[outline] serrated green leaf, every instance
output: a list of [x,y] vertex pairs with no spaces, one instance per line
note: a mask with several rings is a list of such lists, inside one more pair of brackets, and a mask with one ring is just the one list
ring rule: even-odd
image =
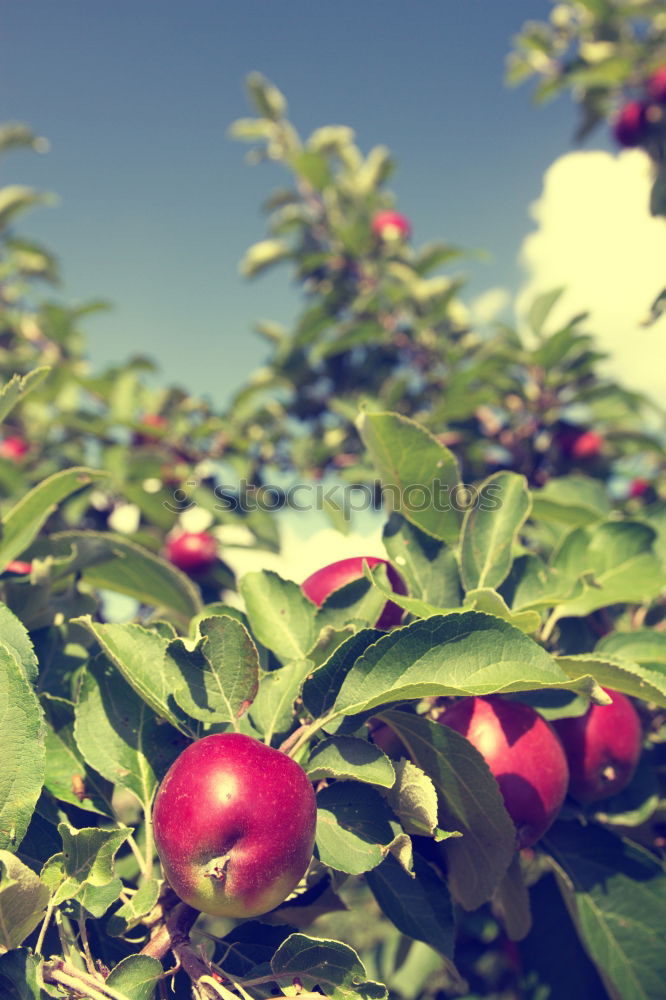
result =
[[294,702],[300,694],[305,677],[309,674],[312,666],[310,660],[296,660],[279,669],[264,673],[260,680],[258,692],[248,714],[252,722],[262,735],[266,743],[270,744],[274,736],[285,736],[293,724],[295,716]]
[[529,894],[522,869],[520,855],[516,853],[509,867],[494,893],[493,898],[494,910],[498,912],[508,938],[513,941],[519,941],[526,937],[531,928],[531,915]]
[[391,789],[396,777],[394,767],[388,757],[375,745],[359,738],[344,736],[334,736],[324,740],[315,747],[305,770],[311,781],[317,781],[323,778],[347,779]]
[[8,512],[1,520],[0,551],[0,566],[3,566],[23,553],[36,536],[44,523],[62,501],[79,490],[108,477],[108,473],[80,467],[75,467],[54,474],[35,486],[17,503]]
[[9,951],[19,946],[41,921],[50,896],[48,887],[42,883],[36,874],[27,867],[13,854],[3,850],[0,854],[0,948]]
[[594,677],[598,684],[647,701],[653,701],[666,708],[666,670],[651,670],[631,661],[616,657],[607,656],[601,653],[580,654],[557,658],[557,662],[572,679],[588,676]]
[[42,1000],[46,995],[39,987],[39,963],[36,957],[26,949],[20,948],[0,955],[0,996],[5,1000]]
[[39,666],[29,634],[20,619],[15,616],[6,605],[0,603],[0,634],[3,643],[14,655],[17,661],[22,667],[27,680],[32,684],[36,681],[39,670]]
[[316,842],[318,856],[322,863],[337,870],[356,875],[368,871],[381,863],[402,831],[394,816],[382,796],[372,787],[351,781],[340,781],[321,790],[317,796],[318,812]]
[[532,303],[529,309],[527,319],[533,333],[537,336],[541,334],[544,325],[551,311],[564,292],[564,287],[552,290],[537,297]]
[[106,985],[125,997],[129,1000],[153,1000],[157,983],[162,979],[164,971],[162,965],[157,959],[144,955],[130,955],[120,961],[114,968],[106,979]]
[[450,501],[451,494],[460,486],[460,474],[455,456],[424,428],[408,418],[392,413],[365,413],[359,417],[358,428],[371,459],[381,478],[385,499],[390,500],[390,507],[401,514],[411,523],[432,537],[451,544],[457,544],[460,527],[461,515]]
[[595,653],[632,661],[653,671],[666,673],[666,634],[650,628],[643,628],[628,632],[613,632],[603,637],[597,644],[595,648]]
[[63,851],[49,860],[42,871],[41,878],[49,888],[55,905],[71,899],[76,899],[95,917],[101,917],[118,897],[122,889],[122,881],[114,877],[113,865],[116,852],[132,831],[128,828],[106,830],[95,828],[74,829],[67,823],[60,823],[58,829],[63,841]]
[[167,648],[166,659],[175,661],[185,684],[174,692],[175,700],[190,717],[209,723],[230,723],[237,729],[239,719],[252,703],[257,693],[259,681],[259,659],[257,649],[243,624],[230,616],[221,615],[200,620],[198,627],[200,640],[192,651],[182,639],[175,639]]
[[431,778],[410,760],[400,759],[394,763],[395,773],[395,781],[386,795],[387,800],[393,811],[399,819],[405,832],[412,835],[434,836],[438,821],[438,802],[436,789]]
[[247,573],[240,582],[240,591],[245,603],[252,630],[262,644],[272,651],[285,663],[292,660],[304,658],[314,642],[316,635],[314,624],[314,608],[296,583],[282,579],[273,571]]
[[602,520],[610,513],[611,505],[607,491],[601,482],[581,475],[573,475],[564,477],[551,479],[542,489],[532,491],[532,513],[536,519],[549,521],[574,527],[580,527],[597,523]]
[[465,611],[433,616],[388,633],[365,651],[348,672],[341,686],[334,707],[336,714],[354,715],[388,704],[435,695],[476,695],[551,687],[591,690],[591,684],[572,682],[551,656],[531,639],[501,619],[477,611]]
[[647,850],[623,840],[593,825],[583,826],[571,823],[558,823],[546,834],[545,847],[553,857],[558,883],[586,950],[594,962],[611,995],[626,1000],[661,1000],[666,974],[666,950],[663,943],[666,932],[666,875],[659,860]]
[[478,502],[467,511],[463,521],[460,554],[461,576],[466,590],[481,589],[496,589],[508,575],[513,559],[513,551],[519,532],[530,512],[531,504],[526,477],[507,471],[501,471],[487,478],[480,486]]
[[385,604],[384,593],[393,594],[389,584],[385,566],[380,564],[371,568],[366,567],[364,576],[340,587],[330,593],[316,612],[315,627],[318,631],[328,626],[339,629],[350,623],[363,623],[369,626],[374,625],[380,617]]
[[145,811],[149,810],[156,787],[171,764],[188,743],[181,733],[160,721],[147,705],[104,657],[100,656],[90,663],[82,682],[76,708],[75,737],[79,751],[88,764],[115,785],[129,790],[134,794]]
[[377,629],[363,629],[343,641],[324,662],[306,678],[302,693],[304,706],[314,718],[319,718],[329,713],[333,706],[346,676],[359,656],[371,645],[385,634]]
[[0,753],[3,763],[0,773],[0,849],[16,850],[24,837],[43,785],[45,757],[45,726],[41,707],[20,663],[9,647],[0,642],[0,717],[2,724],[0,731]]
[[410,596],[421,599],[436,608],[454,608],[460,605],[461,591],[458,567],[454,552],[443,542],[431,537],[397,513],[392,513],[384,529],[383,539],[388,555],[405,579]]
[[465,909],[474,909],[488,900],[504,876],[516,850],[516,829],[504,806],[499,786],[481,755],[468,740],[450,728],[406,712],[390,711],[381,713],[380,718],[394,730],[409,752],[412,761],[431,778],[439,795],[440,808],[439,822],[447,829],[460,831],[463,836],[444,840],[440,848],[446,856],[449,884],[454,895]]
[[130,930],[142,922],[142,918],[148,915],[156,905],[159,896],[160,882],[155,879],[150,879],[142,884],[129,900],[116,910],[109,918],[107,924],[107,931],[110,936],[122,937]]
[[507,605],[501,595],[494,590],[487,588],[469,590],[466,594],[463,603],[463,607],[491,614],[508,621],[512,626],[529,635],[537,631],[541,621],[540,615],[534,610],[519,611],[513,612]]
[[51,370],[49,366],[41,366],[22,376],[15,374],[5,385],[0,388],[0,422],[4,421],[15,405],[25,396],[44,380]]
[[309,991],[319,988],[332,1000],[383,1000],[387,997],[386,986],[367,981],[365,969],[355,951],[341,942],[312,938],[302,934],[292,934],[276,951],[271,961],[271,968],[279,983],[292,986],[294,978],[300,980],[304,990]]

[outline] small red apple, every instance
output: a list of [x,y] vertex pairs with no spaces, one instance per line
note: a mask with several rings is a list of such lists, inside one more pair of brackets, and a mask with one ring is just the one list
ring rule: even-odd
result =
[[439,717],[438,722],[449,726],[467,738],[485,759],[500,788],[506,808],[517,829],[518,848],[530,846],[542,836],[556,817],[566,796],[569,774],[565,755],[558,738],[548,722],[532,708],[524,703],[510,701],[498,696],[460,698]]
[[185,573],[196,575],[204,572],[211,568],[216,561],[218,545],[216,539],[207,532],[192,533],[185,532],[172,538],[167,542],[166,555],[170,562]]
[[29,445],[22,437],[16,435],[9,436],[0,441],[0,456],[11,461],[16,461],[22,458],[29,450]]
[[572,457],[581,460],[590,459],[598,456],[603,448],[604,438],[598,433],[592,430],[582,431],[572,442],[570,452]]
[[402,214],[393,210],[384,210],[375,214],[372,220],[372,232],[377,236],[382,239],[394,240],[399,238],[406,239],[410,237],[412,229],[410,221]]
[[647,85],[647,93],[649,98],[653,101],[659,104],[666,104],[666,66],[662,66],[653,73],[648,80]]
[[157,792],[153,815],[156,847],[167,878],[175,892],[190,905],[212,915],[245,918],[263,914],[280,904],[298,884],[310,862],[314,845],[316,822],[316,803],[313,788],[303,769],[285,754],[241,733],[225,733],[206,736],[187,747],[170,767]]
[[[140,422],[142,427],[151,428],[160,432],[166,431],[169,426],[169,421],[165,416],[154,413],[150,413],[142,416]],[[138,445],[146,445],[158,443],[161,439],[161,434],[151,434],[149,430],[143,431],[135,431],[132,440],[133,444]]]
[[[363,563],[367,562],[369,569],[381,563],[386,566],[389,583],[396,594],[405,595],[407,591],[404,581],[387,560],[377,557],[352,557],[338,561],[321,568],[307,578],[301,586],[306,596],[318,606],[334,591],[353,581],[363,577]],[[376,623],[377,628],[387,630],[399,624],[403,613],[402,608],[389,600],[385,605],[379,618]]]
[[642,478],[634,478],[630,484],[628,494],[629,498],[640,498],[647,492],[650,487],[650,482]]
[[623,106],[613,124],[613,133],[618,144],[624,147],[629,148],[640,146],[646,137],[648,128],[647,110],[646,105],[642,102],[634,100],[627,103]]
[[628,785],[633,777],[642,750],[642,731],[639,717],[631,701],[621,693],[606,689],[613,700],[611,705],[592,705],[583,716],[556,720],[553,724],[561,741],[568,760],[570,771],[570,795],[581,802],[595,802],[618,793]]
[[28,562],[16,560],[13,560],[5,565],[3,572],[12,572],[18,574],[25,575],[30,573],[32,569],[32,564]]

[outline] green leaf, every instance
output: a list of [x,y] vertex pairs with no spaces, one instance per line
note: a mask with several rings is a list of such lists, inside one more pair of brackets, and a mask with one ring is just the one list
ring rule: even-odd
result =
[[529,895],[523,874],[519,852],[516,853],[502,880],[499,884],[493,896],[494,908],[498,913],[509,939],[513,941],[519,941],[526,937],[531,928],[531,915]]
[[251,721],[263,736],[266,743],[270,744],[274,736],[284,736],[293,725],[295,714],[294,703],[301,691],[304,679],[311,670],[312,665],[309,660],[296,660],[279,669],[264,673],[261,678],[257,695],[249,711]]
[[196,735],[191,724],[174,700],[173,692],[182,686],[183,678],[175,662],[165,657],[169,639],[138,624],[100,624],[87,617],[73,620],[89,631],[97,640],[103,651],[142,700],[158,715],[168,721],[187,735]]
[[75,737],[78,748],[87,763],[112,783],[133,793],[145,811],[149,810],[154,792],[168,768],[187,744],[181,733],[160,721],[146,704],[103,656],[99,656],[90,663],[82,682],[76,708]]
[[75,742],[73,728],[74,722],[73,707],[68,701],[64,706],[71,711],[71,718],[56,730],[48,725],[46,732],[46,753],[44,787],[59,801],[109,817],[113,815],[110,802],[112,791],[95,771],[89,769]]
[[304,991],[322,990],[326,996],[334,1000],[385,1000],[387,994],[386,987],[380,984],[367,981],[365,969],[355,951],[341,942],[314,938],[301,934],[292,934],[276,951],[271,962],[271,968],[279,983],[284,980],[286,985],[291,987],[295,978],[301,981]]
[[285,97],[278,88],[259,72],[253,71],[246,77],[246,85],[249,97],[260,115],[273,121],[278,121],[286,115],[287,105]]
[[158,616],[166,611],[173,612],[184,623],[200,610],[201,602],[198,590],[187,576],[168,562],[132,541],[108,532],[88,532],[68,531],[54,534],[51,540],[56,543],[72,544],[76,547],[77,557],[69,571],[80,571],[87,584],[95,588],[110,590],[130,596],[155,608]]
[[12,854],[6,851],[0,851],[0,949],[11,950],[18,947],[34,929],[42,919],[50,897],[49,888],[43,884],[35,873]]
[[388,757],[375,745],[359,738],[344,736],[334,736],[324,740],[316,746],[311,755],[306,770],[311,781],[317,781],[323,778],[349,779],[390,789],[396,780],[394,768]]
[[54,474],[44,480],[32,489],[16,504],[9,510],[0,523],[0,566],[3,566],[23,553],[33,540],[47,519],[56,509],[59,503],[75,492],[107,477],[108,473],[80,467],[75,467]]
[[452,904],[446,883],[430,864],[415,853],[414,860],[414,877],[410,876],[392,856],[387,857],[380,865],[364,875],[382,911],[400,932],[413,939],[425,942],[446,958],[452,958],[455,927]]
[[340,781],[321,790],[317,796],[318,812],[316,842],[318,856],[322,863],[336,870],[356,875],[366,872],[380,864],[401,833],[400,827],[382,796],[372,787],[351,781]]
[[31,683],[35,683],[38,677],[39,665],[33,646],[27,631],[21,620],[14,615],[5,604],[0,603],[0,634],[2,638],[2,642],[13,654],[18,663],[22,666],[25,677]]
[[557,662],[568,675],[575,680],[583,676],[591,676],[601,685],[647,701],[653,701],[666,708],[666,670],[651,670],[629,660],[624,660],[620,657],[605,656],[603,652],[557,657]]
[[0,849],[17,849],[25,834],[43,785],[45,758],[45,726],[41,707],[20,663],[8,647],[0,642],[0,717],[2,724],[0,731],[0,756],[3,762],[0,772]]
[[143,918],[149,914],[155,906],[159,897],[160,883],[157,879],[150,879],[142,884],[129,900],[116,910],[109,918],[107,924],[107,931],[110,936],[121,937],[142,922]]
[[434,616],[393,631],[368,648],[349,671],[342,684],[334,706],[336,713],[354,715],[383,705],[435,695],[477,695],[551,687],[577,688],[547,652],[528,637],[499,618],[475,611],[466,611]]
[[505,808],[499,787],[482,756],[469,741],[450,728],[406,712],[391,711],[382,713],[381,719],[394,730],[406,747],[413,762],[431,778],[440,797],[439,823],[446,829],[459,831],[463,836],[444,840],[440,846],[446,858],[449,882],[454,897],[467,909],[474,909],[488,900],[505,875],[516,850],[516,829]]
[[25,396],[44,380],[51,370],[49,366],[41,366],[22,376],[15,374],[5,385],[0,388],[0,422],[4,421],[15,405]]
[[469,590],[466,594],[463,603],[464,607],[494,615],[507,621],[514,627],[527,634],[533,634],[539,627],[541,620],[540,616],[535,610],[517,611],[511,611],[501,595],[494,590],[486,588]]
[[487,478],[480,487],[478,503],[467,511],[463,521],[460,556],[462,581],[466,590],[496,588],[500,585],[509,573],[513,559],[513,551],[520,531],[530,512],[531,505],[526,478],[513,472],[501,471]]
[[537,297],[532,303],[529,309],[527,319],[529,325],[533,333],[538,336],[542,333],[543,327],[551,311],[564,292],[564,287],[552,290]]
[[405,832],[411,835],[434,836],[438,820],[438,802],[436,789],[431,778],[412,762],[404,758],[394,762],[395,780],[386,797],[393,811],[399,819]]
[[345,640],[337,647],[325,662],[306,678],[303,688],[302,695],[305,708],[314,718],[319,718],[329,713],[335,703],[342,683],[359,656],[378,639],[386,634],[376,629],[363,629]]
[[5,1000],[42,1000],[47,996],[39,987],[39,963],[36,957],[26,949],[21,948],[0,955],[0,996]]
[[647,525],[635,521],[607,522],[597,527],[577,528],[568,534],[553,559],[553,566],[572,577],[583,572],[593,573],[593,582],[586,584],[582,594],[557,606],[555,620],[565,617],[582,617],[597,609],[621,603],[645,603],[657,596],[666,584],[666,574],[653,550],[655,534]]
[[553,857],[557,879],[565,901],[587,951],[612,996],[628,1000],[661,1000],[666,973],[666,950],[663,943],[666,932],[666,875],[660,862],[648,851],[592,825],[584,826],[572,823],[557,823],[546,835],[545,846]]
[[74,829],[66,823],[61,823],[58,828],[63,842],[63,851],[50,859],[42,870],[41,879],[49,886],[55,906],[69,899],[77,900],[95,917],[101,917],[122,892],[122,881],[114,877],[113,864],[116,852],[132,831],[128,828],[106,830],[95,828]]
[[565,477],[552,479],[540,490],[532,491],[532,514],[538,520],[543,520],[574,527],[580,527],[597,523],[605,518],[611,512],[611,503],[603,482],[580,475],[572,475]]
[[460,606],[461,592],[458,567],[454,552],[442,542],[425,533],[398,514],[392,513],[384,529],[383,539],[388,555],[406,581],[410,596],[419,598],[436,608],[454,608]]
[[160,961],[147,955],[129,955],[117,964],[106,979],[106,985],[130,1000],[150,1000],[154,997],[156,985],[163,975],[164,971]]
[[248,616],[253,632],[262,644],[275,653],[282,662],[304,658],[316,638],[314,623],[314,607],[295,582],[284,580],[272,571],[247,573],[240,582],[240,591],[245,603]]
[[629,632],[613,632],[602,638],[597,644],[594,652],[608,656],[614,659],[619,658],[633,661],[650,670],[666,674],[666,634],[654,630],[650,628],[644,628]]
[[255,244],[247,250],[239,266],[240,272],[245,278],[253,278],[275,264],[291,257],[292,252],[288,243],[279,239],[268,239]]
[[514,562],[510,575],[501,588],[504,597],[515,613],[530,609],[538,610],[552,607],[564,600],[576,597],[583,591],[584,585],[579,574],[572,577],[568,571],[547,566],[537,555],[523,555]]
[[200,620],[198,628],[200,640],[191,651],[183,639],[176,639],[167,647],[166,658],[175,661],[184,679],[184,685],[174,692],[175,699],[183,710],[192,718],[211,723],[230,723],[237,729],[239,719],[251,704],[258,690],[259,678],[259,659],[257,650],[248,632],[240,622],[226,614]]
[[450,499],[461,483],[456,457],[424,428],[408,418],[392,413],[362,413],[358,421],[359,432],[382,481],[384,499],[390,501],[390,507],[403,515],[407,520],[430,536],[453,545],[458,542],[461,516]]

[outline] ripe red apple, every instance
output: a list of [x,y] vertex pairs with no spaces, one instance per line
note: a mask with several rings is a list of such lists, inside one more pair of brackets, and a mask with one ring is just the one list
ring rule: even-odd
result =
[[17,560],[13,560],[5,565],[3,572],[11,572],[23,575],[29,574],[32,568],[32,564],[28,562]]
[[215,538],[207,532],[190,533],[185,532],[171,538],[166,544],[166,555],[170,562],[185,573],[196,575],[204,572],[212,567],[216,561],[218,544]]
[[[142,416],[140,422],[142,427],[151,428],[161,432],[166,431],[169,425],[168,419],[163,415],[152,413]],[[152,434],[148,431],[136,431],[132,438],[133,444],[140,445],[157,444],[161,439],[161,435]]]
[[643,496],[650,487],[650,482],[642,478],[634,478],[630,484],[628,494],[629,498],[639,498]]
[[632,703],[624,694],[610,690],[606,690],[613,700],[609,706],[592,705],[583,716],[556,720],[553,724],[562,743],[570,768],[570,795],[581,802],[594,802],[612,796],[626,787],[633,777],[642,750],[642,731],[639,717]]
[[0,456],[11,461],[16,461],[23,457],[29,451],[29,445],[22,437],[16,435],[9,436],[0,441]]
[[622,146],[629,148],[640,146],[646,137],[648,128],[648,122],[646,112],[646,105],[642,102],[634,100],[627,103],[623,106],[613,125],[613,133],[617,142]]
[[653,101],[659,104],[666,104],[666,66],[662,66],[653,73],[648,80],[647,85],[647,93],[649,98]]
[[375,214],[372,220],[372,232],[381,239],[395,239],[400,238],[407,239],[410,237],[412,229],[410,221],[402,214],[393,210],[384,210]]
[[483,756],[499,785],[506,808],[517,829],[518,848],[530,846],[542,836],[558,814],[566,795],[569,777],[566,757],[558,738],[549,724],[532,708],[524,703],[510,701],[498,696],[466,697],[454,702],[437,721],[449,726],[466,737]]
[[241,733],[212,734],[193,743],[182,752],[165,775],[156,796],[153,815],[156,847],[169,883],[181,899],[203,912],[215,915],[246,918],[265,913],[283,901],[303,877],[312,857],[316,824],[316,804],[313,788],[303,769],[285,754]]
[[[334,591],[353,581],[363,577],[363,561],[371,568],[381,563],[386,566],[389,583],[394,592],[401,595],[407,594],[405,583],[395,569],[386,560],[376,557],[352,557],[338,561],[321,568],[307,578],[301,586],[306,596],[318,606]],[[387,630],[399,624],[403,613],[402,609],[393,602],[387,601],[376,623],[377,628]]]
[[573,458],[583,460],[593,458],[599,455],[602,449],[604,442],[603,436],[593,430],[587,430],[579,434],[574,440],[571,446],[570,453]]

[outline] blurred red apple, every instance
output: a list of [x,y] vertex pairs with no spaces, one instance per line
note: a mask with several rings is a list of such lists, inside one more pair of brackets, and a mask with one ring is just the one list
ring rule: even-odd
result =
[[17,560],[12,560],[4,568],[3,572],[11,572],[23,575],[30,574],[32,567],[31,563]]
[[[169,421],[165,416],[153,413],[149,413],[141,417],[140,423],[142,427],[151,428],[160,432],[166,431],[169,426]],[[161,434],[151,434],[149,430],[139,430],[134,433],[132,440],[133,444],[138,445],[146,445],[158,443],[161,439]]]
[[509,701],[497,696],[461,698],[446,709],[437,722],[449,726],[467,738],[485,759],[500,788],[506,808],[517,829],[518,848],[530,846],[544,834],[559,812],[566,795],[569,777],[566,757],[559,740],[552,728],[534,709],[524,703]]
[[640,478],[636,478],[631,481],[629,488],[628,495],[631,498],[639,498],[643,496],[650,487],[650,481]]
[[185,532],[169,539],[166,546],[166,555],[170,562],[179,569],[186,573],[195,575],[205,572],[213,566],[217,558],[218,543],[213,536],[205,532],[192,533]]
[[618,144],[624,147],[630,148],[639,146],[646,138],[648,127],[648,123],[645,104],[635,100],[625,104],[613,124],[613,133]]
[[666,104],[666,66],[662,66],[653,73],[648,80],[647,85],[647,93],[649,98],[653,101],[659,104]]
[[621,693],[606,689],[613,700],[611,705],[592,705],[583,716],[556,720],[553,724],[560,739],[568,760],[570,772],[569,793],[580,802],[594,802],[611,796],[623,790],[630,782],[634,774],[642,749],[642,731],[639,717],[631,701]]
[[410,221],[402,214],[393,210],[384,210],[375,214],[372,220],[372,230],[375,235],[382,239],[395,239],[400,238],[407,239],[410,237],[412,229]]
[[[388,561],[378,557],[352,557],[338,561],[321,568],[306,579],[301,586],[306,596],[318,606],[334,591],[353,581],[363,577],[363,566],[364,560],[370,568],[383,563],[386,567],[389,582],[395,594],[406,595],[407,591],[404,581]],[[401,608],[393,602],[387,601],[376,623],[377,628],[387,630],[399,624],[403,613]]]
[[29,445],[22,437],[16,435],[9,436],[0,441],[0,456],[11,461],[16,461],[24,456],[29,451]]
[[288,756],[248,736],[234,732],[206,736],[187,747],[169,769],[157,793],[153,814],[156,847],[169,883],[182,900],[210,915],[244,918],[266,913],[282,902],[300,881],[310,862],[314,845],[316,821],[316,804],[313,788],[302,768]]
[[593,458],[599,455],[602,449],[604,442],[604,438],[598,433],[591,430],[587,430],[582,432],[574,439],[570,449],[571,457],[582,460]]

